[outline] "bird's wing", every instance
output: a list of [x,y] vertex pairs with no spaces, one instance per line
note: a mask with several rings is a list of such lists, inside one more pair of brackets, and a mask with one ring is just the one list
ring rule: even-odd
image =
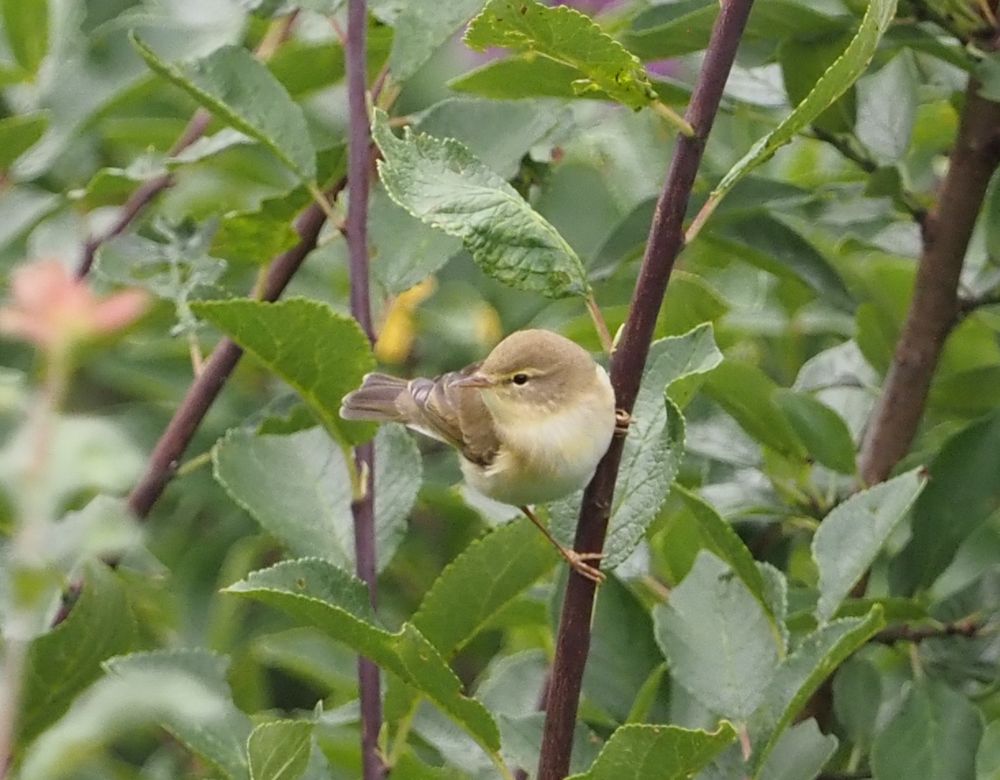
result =
[[486,466],[493,461],[500,444],[493,425],[492,416],[482,400],[479,389],[456,386],[457,381],[467,377],[477,370],[480,364],[473,364],[459,371],[447,373],[434,379],[414,379],[409,384],[408,389],[413,408],[408,417],[414,427],[457,448],[465,458],[479,465]]

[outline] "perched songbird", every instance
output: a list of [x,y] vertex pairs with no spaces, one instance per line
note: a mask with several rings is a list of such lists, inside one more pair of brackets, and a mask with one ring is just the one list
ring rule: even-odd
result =
[[616,429],[615,396],[606,371],[580,346],[558,334],[543,330],[524,330],[513,333],[498,344],[484,361],[433,379],[421,378],[407,380],[379,373],[367,374],[361,387],[345,397],[339,414],[346,419],[399,422],[458,449],[464,478],[474,489],[494,500],[520,507],[578,572],[597,582],[604,576],[585,561],[598,559],[600,554],[582,554],[560,545],[530,509],[530,505],[560,499],[588,484]]

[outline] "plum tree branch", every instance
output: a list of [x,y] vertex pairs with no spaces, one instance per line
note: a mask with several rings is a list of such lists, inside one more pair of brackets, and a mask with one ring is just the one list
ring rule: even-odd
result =
[[[373,345],[376,337],[371,312],[367,224],[371,169],[371,136],[367,103],[366,58],[367,0],[349,0],[345,52],[349,117],[348,170],[350,195],[344,229],[349,257],[351,312]],[[373,441],[357,446],[355,453],[356,472],[363,483],[359,498],[352,502],[354,529],[356,575],[367,585],[372,610],[377,609],[377,582],[374,502],[375,498],[375,451]],[[380,780],[386,776],[386,767],[378,747],[382,718],[379,669],[371,659],[359,655],[357,667],[360,699],[363,780]]]
[[864,437],[859,460],[860,472],[866,483],[874,484],[885,480],[899,461],[907,454],[918,430],[935,370],[946,339],[961,314],[958,288],[964,257],[991,178],[1000,164],[1000,105],[979,95],[980,84],[974,77],[969,79],[957,137],[937,203],[924,221],[923,244],[912,300],[883,389]]
[[[685,116],[695,134],[679,137],[663,190],[657,204],[628,317],[610,366],[618,407],[631,412],[635,402],[659,311],[675,261],[684,243],[683,221],[702,155],[754,0],[727,0],[716,21],[697,84]],[[576,573],[570,572],[557,638],[537,779],[558,780],[568,773],[581,684],[590,644],[590,624],[597,585]],[[589,554],[602,552],[623,448],[623,438],[615,437],[585,491],[575,538],[575,549]]]

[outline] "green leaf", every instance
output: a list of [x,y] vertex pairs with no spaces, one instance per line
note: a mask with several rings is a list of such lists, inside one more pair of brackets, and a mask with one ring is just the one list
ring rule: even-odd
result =
[[859,139],[874,155],[879,162],[887,164],[901,160],[908,150],[920,103],[918,92],[919,75],[913,55],[904,50],[875,73],[858,81],[858,110],[856,132]]
[[776,384],[755,365],[726,359],[708,378],[705,387],[707,394],[728,412],[744,430],[757,441],[788,457],[804,460],[806,456],[805,449],[791,424],[775,400]]
[[468,780],[469,775],[454,767],[444,766],[439,767],[426,764],[409,749],[402,753],[392,768],[391,774],[394,780]]
[[913,683],[900,709],[878,734],[872,750],[872,773],[877,780],[918,776],[923,780],[954,780],[975,777],[975,755],[983,729],[981,713],[969,700],[939,680],[923,679]]
[[663,505],[680,465],[684,451],[684,419],[682,413],[669,397],[664,396],[658,405],[643,397],[641,391],[633,412],[634,420],[630,427],[629,438],[630,442],[622,456],[622,464],[616,486],[615,500],[605,545],[605,556],[601,561],[607,568],[613,568],[625,561],[642,538]]
[[356,657],[351,651],[318,630],[310,627],[298,627],[257,637],[253,641],[251,655],[260,664],[278,669],[305,682],[322,693],[352,695],[356,694]]
[[882,683],[880,673],[871,662],[855,657],[850,659],[839,668],[833,680],[833,706],[837,721],[845,731],[851,743],[864,750],[870,747],[873,736],[877,733],[876,723],[882,698]]
[[[840,55],[852,36],[848,33],[844,35],[833,35],[819,39],[790,39],[782,42],[777,52],[783,80],[790,104],[795,105],[803,101],[828,68]],[[837,100],[812,121],[811,126],[834,133],[853,132],[857,111],[855,87],[851,87]]]
[[377,563],[378,570],[383,569],[391,560],[405,535],[407,520],[414,505],[423,480],[423,471],[421,455],[416,443],[404,427],[400,425],[382,424],[375,437],[375,499],[374,504]]
[[354,320],[336,313],[326,304],[302,298],[291,298],[277,303],[267,303],[245,299],[197,302],[191,307],[195,314],[211,322],[295,389],[331,434],[344,443],[357,444],[370,438],[376,428],[372,424],[345,421],[340,418],[339,409],[342,398],[361,383],[363,376],[374,368],[374,361],[366,338]]
[[308,181],[316,177],[316,151],[311,140],[303,112],[268,69],[243,48],[232,46],[218,48],[206,57],[186,63],[170,63],[163,60],[133,33],[131,37],[132,44],[153,71],[185,91],[199,103],[227,124],[262,143],[303,180]]
[[389,67],[394,79],[404,82],[413,76],[430,58],[466,21],[481,9],[485,0],[454,0],[442,3],[437,0],[409,0],[404,4],[394,27],[395,35],[389,60]]
[[248,739],[247,748],[251,780],[297,780],[302,777],[308,767],[312,743],[313,723],[302,720],[282,720],[263,723],[254,728]]
[[836,736],[822,734],[814,718],[797,724],[783,734],[754,780],[798,780],[817,777],[838,747],[838,740]]
[[581,95],[596,90],[633,109],[640,109],[655,101],[657,97],[640,61],[584,14],[567,6],[548,7],[533,0],[491,0],[482,13],[472,21],[463,39],[470,48],[481,51],[494,47],[504,47],[518,52],[542,55],[579,71],[583,77],[572,82],[573,90]]
[[110,672],[76,698],[71,708],[57,723],[41,734],[26,753],[19,776],[23,780],[54,780],[81,776],[76,771],[89,757],[121,738],[163,723],[179,739],[208,760],[227,777],[239,780],[248,777],[243,747],[250,732],[249,719],[233,706],[225,691],[222,662],[203,652],[186,651],[122,656],[107,665]]
[[412,623],[445,658],[449,658],[474,636],[504,606],[552,568],[559,559],[554,548],[526,517],[492,530],[488,535],[469,545],[437,578],[412,618]]
[[[648,609],[627,586],[614,578],[610,578],[600,587],[592,620],[590,648],[582,686],[584,701],[599,707],[616,722],[624,722],[628,717],[633,704],[650,675],[657,668],[663,666],[663,656],[654,638],[652,620]],[[658,690],[655,686],[650,692],[647,708],[653,705]]]
[[373,254],[371,266],[372,274],[391,296],[409,289],[440,269],[461,249],[461,242],[456,238],[425,224],[392,201],[380,186],[374,190],[369,213],[369,232]]
[[191,236],[164,231],[164,241],[154,241],[139,235],[127,234],[102,243],[96,255],[95,271],[103,277],[119,284],[140,287],[174,304],[178,319],[183,329],[190,331],[197,327],[190,312],[189,301],[197,291],[214,286],[225,270],[224,262],[208,254],[207,233],[199,232]]
[[[539,97],[548,97],[568,99],[612,100],[611,96],[596,88],[582,93],[574,89],[573,83],[585,78],[584,72],[570,65],[537,54],[526,54],[494,60],[454,78],[447,83],[448,87],[455,92],[471,93],[498,100],[509,100]],[[667,104],[684,104],[690,99],[690,89],[673,81],[652,81],[652,87],[661,101]]]
[[701,541],[700,547],[712,553],[727,564],[737,574],[760,605],[768,614],[772,622],[777,626],[778,618],[774,613],[767,597],[767,585],[761,571],[749,550],[729,523],[705,500],[680,485],[675,485],[674,491],[684,504],[695,520]]
[[432,106],[423,113],[416,127],[419,131],[433,136],[453,138],[463,144],[487,166],[506,179],[517,175],[523,159],[537,143],[542,142],[568,118],[567,112],[547,101],[537,100],[486,100],[462,97],[446,99]]
[[43,112],[37,112],[10,116],[0,119],[0,171],[6,171],[15,160],[24,152],[35,144],[43,135],[49,124],[48,114]]
[[[268,68],[293,98],[298,99],[339,82],[346,76],[343,47],[337,42],[322,41],[316,42],[293,38],[284,42],[267,63]],[[367,75],[369,83],[387,60],[393,39],[393,29],[388,26],[372,22],[367,29]]]
[[[642,538],[662,507],[684,454],[684,419],[680,410],[666,393],[675,381],[714,370],[721,360],[721,354],[716,347],[711,324],[703,324],[684,335],[660,340],[651,346],[646,370],[633,411],[633,419],[623,452],[602,563],[606,567],[613,568],[625,561]],[[572,514],[574,522],[578,512]]]
[[101,662],[114,655],[127,652],[135,639],[135,623],[123,585],[114,572],[102,563],[91,562],[86,565],[82,594],[65,620],[49,632],[35,639],[29,647],[25,664],[22,698],[24,704],[19,716],[17,743],[22,749],[69,708],[77,694],[101,675]]
[[853,311],[855,303],[839,273],[826,257],[799,233],[772,216],[758,213],[749,218],[716,226],[704,240],[722,250],[729,251],[746,261],[777,275],[797,279],[807,285],[827,302],[844,311]]
[[[626,46],[645,60],[660,60],[706,49],[720,6],[716,0],[679,0],[673,3],[657,4],[637,16],[624,40]],[[807,4],[788,0],[758,0],[754,5],[744,36],[748,40],[799,37],[822,40],[824,36],[834,34],[843,28],[843,21],[812,10]]]
[[638,690],[631,706],[625,719],[625,724],[641,723],[650,719],[649,714],[654,705],[668,670],[666,663],[662,661],[649,673]]
[[382,182],[391,198],[418,219],[460,239],[484,271],[505,284],[521,289],[539,292],[549,297],[587,294],[589,287],[581,260],[554,227],[533,210],[523,198],[500,176],[488,168],[460,143],[406,130],[403,139],[392,135],[385,113],[376,111],[373,126],[374,137],[383,154],[379,166]]
[[715,732],[669,726],[642,724],[631,724],[619,727],[607,742],[591,768],[585,773],[572,775],[568,780],[687,780],[706,766],[728,745],[736,740],[736,732],[730,724],[723,721]]
[[843,419],[831,408],[807,393],[784,389],[779,389],[772,395],[777,405],[783,412],[794,430],[814,459],[825,466],[841,473],[856,474],[855,448],[851,433]]
[[672,591],[668,602],[653,609],[657,640],[668,659],[674,679],[713,712],[743,721],[759,706],[778,665],[780,650],[767,614],[758,601],[729,566],[708,552],[702,550],[688,575],[679,586]]
[[872,564],[893,531],[922,491],[928,479],[922,469],[916,469],[854,495],[838,506],[824,518],[812,541],[812,554],[818,568],[820,597],[816,609],[817,619],[821,622],[827,621],[835,614],[853,586],[857,583]]
[[247,776],[246,742],[251,732],[250,719],[231,701],[231,693],[227,680],[228,659],[204,650],[158,650],[150,652],[135,653],[110,659],[105,665],[109,675],[126,680],[144,675],[161,676],[166,680],[175,675],[197,681],[215,696],[213,716],[193,719],[180,712],[169,708],[160,713],[156,722],[192,751],[235,780],[241,780]]
[[976,780],[993,780],[1000,775],[1000,720],[993,720],[985,729],[976,753]]
[[913,507],[910,540],[892,563],[892,582],[901,593],[910,593],[919,588],[928,586],[948,567],[962,543],[1000,507],[1000,412],[994,412],[968,426],[946,440],[927,468],[931,478],[928,486]]
[[300,238],[285,215],[270,214],[264,211],[231,211],[222,217],[212,240],[211,251],[213,255],[234,263],[248,263],[261,266],[299,243]]
[[499,736],[495,722],[480,703],[462,695],[460,682],[434,647],[414,625],[407,623],[395,634],[379,627],[369,604],[367,590],[363,583],[326,561],[308,558],[280,563],[268,569],[251,573],[246,579],[226,588],[225,592],[245,595],[282,610],[308,625],[314,626],[390,671],[433,701],[460,725],[487,751],[494,754],[499,748]]
[[840,57],[830,66],[805,99],[777,127],[762,138],[728,171],[712,192],[710,202],[717,203],[746,175],[773,156],[778,149],[793,140],[796,134],[806,127],[838,99],[864,72],[875,53],[880,39],[895,16],[897,0],[871,0],[857,32]]
[[758,768],[762,766],[786,729],[794,720],[819,686],[839,665],[886,625],[880,608],[876,604],[864,618],[850,618],[833,621],[818,629],[801,641],[795,651],[787,656],[773,673],[773,678],[768,686],[760,706],[754,714],[750,723],[753,745],[763,744],[754,753],[754,765]]
[[49,46],[49,0],[2,0],[0,7],[3,18],[3,28],[10,50],[18,64],[32,75],[36,74],[40,65],[45,57]]
[[212,450],[215,477],[233,499],[256,519],[262,527],[284,543],[294,556],[319,555],[347,569],[353,565],[353,517],[351,511],[352,493],[350,479],[342,450],[324,429],[316,427],[289,435],[256,435],[249,431],[233,429]]

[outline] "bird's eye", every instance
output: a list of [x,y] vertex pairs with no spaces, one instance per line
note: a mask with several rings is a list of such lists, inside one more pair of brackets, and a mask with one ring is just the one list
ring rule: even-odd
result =
[[529,378],[527,374],[521,373],[513,375],[512,379],[513,383],[517,385],[523,385],[527,383]]

